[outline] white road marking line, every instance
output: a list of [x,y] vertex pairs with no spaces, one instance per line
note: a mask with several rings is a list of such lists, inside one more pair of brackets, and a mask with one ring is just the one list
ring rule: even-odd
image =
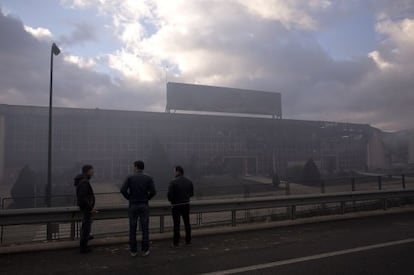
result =
[[376,249],[386,247],[393,246],[410,243],[414,242],[414,238],[407,239],[389,242],[359,247],[320,254],[309,256],[291,259],[261,264],[232,269],[200,274],[203,275],[220,275],[241,273],[246,272],[253,271],[275,267],[279,266],[308,261],[337,256],[359,252],[364,251]]

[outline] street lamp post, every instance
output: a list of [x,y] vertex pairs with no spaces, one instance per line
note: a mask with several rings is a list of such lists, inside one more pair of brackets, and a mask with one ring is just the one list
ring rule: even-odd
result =
[[[60,50],[54,42],[51,47],[50,76],[50,85],[49,108],[49,115],[48,138],[48,160],[47,175],[46,198],[46,206],[51,208],[52,180],[52,106],[53,84],[53,56],[55,55],[57,56],[60,52]],[[51,240],[52,238],[51,224],[49,222],[47,225],[47,240]]]

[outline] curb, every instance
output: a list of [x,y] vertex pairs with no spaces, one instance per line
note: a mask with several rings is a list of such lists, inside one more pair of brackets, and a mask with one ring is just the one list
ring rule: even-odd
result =
[[[241,224],[235,227],[225,226],[211,228],[197,229],[193,230],[193,236],[196,237],[250,231],[285,227],[329,222],[356,219],[389,215],[395,214],[412,213],[414,212],[414,206],[404,206],[406,207],[384,210],[378,210],[343,214],[339,214],[306,218],[302,218],[295,220],[278,221],[247,224]],[[0,254],[9,254],[33,252],[68,249],[79,247],[79,241],[55,241],[49,242],[14,245],[0,247]],[[124,244],[128,244],[128,237],[115,237],[97,238],[91,243],[91,247]],[[151,240],[164,240],[172,238],[172,232],[160,233],[151,234]]]

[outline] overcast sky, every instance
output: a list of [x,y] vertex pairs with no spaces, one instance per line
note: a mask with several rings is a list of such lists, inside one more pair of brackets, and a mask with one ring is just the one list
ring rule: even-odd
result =
[[388,131],[414,128],[414,0],[214,0],[40,0],[36,1],[14,0],[0,0],[0,103],[47,106],[48,102],[50,48],[52,41],[56,42],[63,52],[55,58],[54,73],[54,105],[58,106],[156,111],[165,111],[165,80],[170,81],[282,92],[284,118],[366,123]]

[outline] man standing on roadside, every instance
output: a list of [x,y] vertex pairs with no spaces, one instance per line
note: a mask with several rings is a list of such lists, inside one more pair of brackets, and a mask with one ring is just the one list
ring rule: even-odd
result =
[[88,247],[88,241],[93,239],[93,236],[90,235],[91,230],[92,218],[92,214],[97,211],[94,210],[95,203],[95,199],[94,192],[90,184],[90,180],[94,174],[94,170],[92,165],[84,165],[82,168],[82,174],[76,176],[74,180],[74,184],[76,187],[77,203],[80,209],[81,214],[82,218],[82,222],[80,236],[80,253],[87,253],[91,251]]
[[173,242],[172,247],[179,247],[180,237],[180,220],[182,216],[185,227],[185,245],[191,245],[191,229],[189,213],[190,213],[190,199],[193,195],[193,184],[188,178],[184,177],[184,169],[180,166],[175,166],[175,178],[169,185],[168,195],[168,199],[172,205],[172,214],[174,226]]
[[143,173],[145,165],[143,161],[136,161],[134,164],[135,173],[126,179],[121,189],[122,194],[129,202],[129,208],[128,212],[129,218],[129,235],[130,253],[133,257],[137,256],[137,241],[136,237],[137,223],[138,217],[140,220],[140,224],[142,233],[141,252],[143,257],[150,255],[149,246],[149,207],[148,203],[156,194],[154,183],[152,177]]

